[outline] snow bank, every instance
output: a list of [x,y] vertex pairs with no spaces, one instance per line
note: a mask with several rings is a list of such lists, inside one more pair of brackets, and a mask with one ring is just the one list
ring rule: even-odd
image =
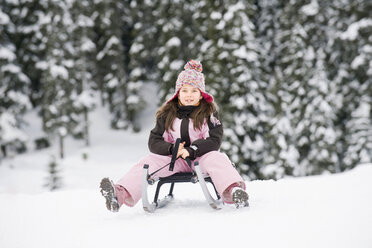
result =
[[53,193],[47,192],[35,194],[9,193],[0,193],[0,246],[9,248],[18,247],[70,247],[116,247],[122,245],[132,245],[162,247],[186,247],[193,245],[200,247],[223,246],[280,247],[371,247],[372,243],[371,231],[372,227],[372,184],[370,179],[372,175],[372,165],[365,165],[347,173],[337,175],[269,181],[255,181],[247,183],[251,199],[249,208],[237,210],[225,205],[222,210],[216,211],[207,206],[197,185],[187,184],[180,185],[175,188],[175,199],[170,205],[152,214],[145,213],[140,204],[132,208],[122,208],[118,214],[110,213],[105,209],[104,200],[99,193],[97,187],[82,189],[61,190]]

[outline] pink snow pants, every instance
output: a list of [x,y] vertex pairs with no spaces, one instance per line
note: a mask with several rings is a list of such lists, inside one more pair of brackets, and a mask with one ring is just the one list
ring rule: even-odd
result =
[[[194,160],[199,162],[199,165],[202,172],[208,174],[211,178],[215,186],[223,201],[227,203],[232,203],[231,196],[231,188],[237,186],[245,189],[245,184],[243,179],[232,165],[230,161],[226,155],[218,151],[212,151]],[[149,174],[171,162],[171,156],[164,156],[151,153],[130,169],[128,173],[115,184],[116,193],[120,206],[124,204],[128,206],[133,206],[141,199],[142,189],[142,184],[143,168],[144,164],[149,164]],[[169,167],[166,167],[152,176],[156,178],[161,177],[166,177],[179,172],[191,172],[191,170],[184,159],[180,158],[175,162],[174,170],[169,172]]]

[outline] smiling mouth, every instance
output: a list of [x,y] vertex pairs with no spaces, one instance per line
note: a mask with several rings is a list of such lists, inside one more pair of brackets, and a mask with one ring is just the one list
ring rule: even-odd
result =
[[194,104],[194,100],[184,100],[184,104],[187,105],[189,105],[192,104],[190,105]]

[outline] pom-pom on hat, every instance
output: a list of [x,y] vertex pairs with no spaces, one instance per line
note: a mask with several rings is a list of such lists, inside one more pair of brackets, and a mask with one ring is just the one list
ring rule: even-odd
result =
[[204,75],[202,72],[202,65],[199,61],[193,60],[191,60],[185,64],[184,69],[178,76],[176,83],[175,90],[175,94],[166,102],[168,103],[173,100],[178,96],[179,91],[185,84],[190,85],[199,89],[205,101],[209,102],[213,102],[213,96],[209,94],[205,91],[205,84]]

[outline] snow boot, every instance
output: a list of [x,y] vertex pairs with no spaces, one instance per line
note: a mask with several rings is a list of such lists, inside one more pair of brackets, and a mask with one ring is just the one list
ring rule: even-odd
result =
[[249,205],[248,201],[249,197],[247,193],[241,188],[237,187],[234,187],[232,191],[232,199],[234,203],[236,208],[244,207],[248,207]]
[[112,182],[112,181],[109,180],[109,178],[103,178],[101,181],[100,186],[100,190],[101,194],[105,197],[106,201],[106,205],[107,209],[113,212],[118,212],[120,207],[115,193],[115,188]]

